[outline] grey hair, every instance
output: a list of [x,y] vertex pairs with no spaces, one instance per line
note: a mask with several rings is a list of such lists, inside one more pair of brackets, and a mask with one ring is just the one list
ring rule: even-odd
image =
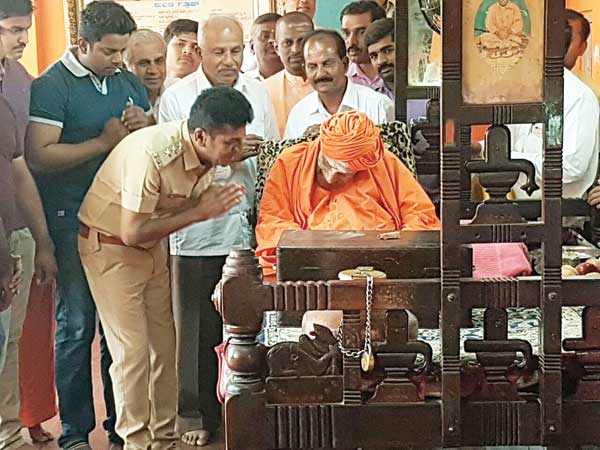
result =
[[124,58],[125,62],[128,67],[131,65],[132,49],[139,44],[143,43],[158,42],[162,45],[166,55],[166,45],[161,35],[158,33],[149,29],[140,29],[133,32],[130,37],[124,54]]
[[241,32],[243,37],[243,28],[241,24],[238,20],[231,16],[225,15],[213,15],[201,22],[198,28],[198,46],[203,49],[204,41],[204,37],[206,33],[206,28],[214,22],[219,21],[228,22],[233,25],[237,26]]

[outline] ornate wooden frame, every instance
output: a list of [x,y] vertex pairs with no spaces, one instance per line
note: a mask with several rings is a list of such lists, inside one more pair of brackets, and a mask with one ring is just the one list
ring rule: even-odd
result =
[[[282,343],[268,349],[256,342],[264,311],[343,310],[344,317],[341,335],[344,348],[358,351],[361,343],[361,312],[364,308],[365,285],[362,281],[308,281],[264,283],[258,261],[251,250],[234,250],[228,258],[214,298],[229,338],[225,358],[231,372],[225,400],[225,436],[227,450],[248,449],[446,447],[500,445],[544,445],[550,448],[563,448],[600,442],[600,335],[597,324],[600,319],[599,293],[600,279],[561,279],[562,133],[550,133],[546,126],[542,203],[533,204],[543,221],[525,221],[518,209],[505,209],[507,202],[489,201],[486,215],[478,211],[472,223],[461,224],[465,213],[461,180],[472,172],[495,174],[512,186],[510,171],[528,171],[532,181],[532,165],[497,154],[508,149],[508,132],[503,124],[554,121],[553,125],[562,126],[563,90],[563,47],[564,0],[545,0],[544,102],[530,104],[464,105],[461,89],[462,53],[462,0],[444,0],[442,15],[444,28],[441,133],[442,217],[440,278],[378,280],[373,289],[373,313],[386,312],[386,344],[393,342],[396,362],[417,351],[418,338],[407,336],[407,324],[389,320],[391,311],[410,310],[422,321],[422,310],[428,311],[442,335],[441,397],[411,398],[403,361],[393,366],[379,386],[388,387],[386,399],[365,399],[358,361],[345,355],[340,371],[314,373],[314,364],[304,371],[272,373],[273,364],[287,359],[270,351],[277,346],[287,351],[287,356],[301,354]],[[543,245],[543,276],[475,279],[464,276],[461,249],[471,243],[500,243],[525,242]],[[507,339],[507,307],[535,307],[541,309],[539,352],[535,372],[539,380],[539,394],[528,387],[520,391],[506,378],[507,365],[514,363],[514,352],[527,347],[527,341]],[[484,373],[486,391],[472,398],[465,388],[460,355],[461,313],[471,308],[486,308],[484,338],[465,341],[467,351],[475,353]],[[471,124],[494,124],[486,140],[496,149],[487,160],[469,161],[470,128]],[[562,339],[561,306],[583,306],[583,339]],[[501,181],[488,190],[494,200],[502,198]],[[375,350],[376,358],[391,356],[391,352]],[[312,381],[310,389],[296,381]],[[533,360],[530,347],[526,362]],[[577,367],[570,372],[569,361]],[[328,263],[324,255],[320,267]]]
[[[537,233],[543,248],[543,271],[540,300],[541,313],[540,330],[541,335],[540,360],[542,376],[540,393],[542,442],[548,445],[556,444],[562,426],[561,363],[561,308],[562,300],[561,277],[562,133],[550,135],[549,120],[558,120],[562,130],[563,104],[563,69],[564,35],[555,29],[564,22],[564,0],[546,0],[545,8],[544,102],[527,104],[477,105],[465,105],[462,93],[462,61],[463,55],[462,0],[444,0],[443,5],[442,115],[441,132],[443,145],[441,163],[442,175],[442,257],[441,318],[442,322],[443,386],[442,434],[445,446],[457,446],[461,443],[460,396],[459,338],[459,316],[462,301],[460,277],[460,246],[466,243],[532,242]],[[543,175],[542,222],[518,223],[488,222],[461,227],[461,198],[460,175],[466,172],[465,163],[463,130],[477,124],[541,123],[546,123],[545,152]],[[508,143],[500,141],[493,141],[500,146]],[[507,170],[497,165],[497,171]]]
[[395,38],[396,54],[395,77],[395,109],[396,119],[405,122],[407,121],[407,100],[412,99],[440,99],[440,90],[439,86],[413,86],[409,85],[408,75],[409,53],[409,0],[397,0],[395,14]]
[[79,18],[81,11],[83,10],[84,4],[83,0],[66,0],[64,3],[65,30],[66,30],[69,45],[75,45],[77,41]]

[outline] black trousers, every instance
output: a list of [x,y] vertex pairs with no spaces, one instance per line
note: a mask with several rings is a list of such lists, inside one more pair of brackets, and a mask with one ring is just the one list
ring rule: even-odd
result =
[[213,432],[219,427],[221,420],[221,406],[216,396],[216,388],[218,377],[218,362],[214,347],[222,342],[222,320],[211,301],[212,293],[221,276],[226,256],[200,257],[171,256],[172,291],[177,340],[177,357],[179,385],[178,405],[179,427],[180,432],[203,429]]

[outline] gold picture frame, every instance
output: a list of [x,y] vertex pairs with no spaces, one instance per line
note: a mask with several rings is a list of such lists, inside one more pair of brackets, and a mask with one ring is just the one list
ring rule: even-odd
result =
[[463,0],[463,22],[462,91],[465,104],[503,104],[544,102],[544,23],[546,0],[506,0],[502,6],[501,0]]
[[79,16],[84,6],[84,0],[66,0],[64,3],[65,12],[64,10],[65,24],[65,28],[69,45],[76,45],[78,33]]

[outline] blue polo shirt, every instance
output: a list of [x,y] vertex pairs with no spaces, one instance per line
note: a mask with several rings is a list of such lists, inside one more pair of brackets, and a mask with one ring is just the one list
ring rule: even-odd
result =
[[[99,79],[79,62],[72,50],[68,49],[61,59],[46,70],[40,77],[33,81],[31,91],[30,121],[56,126],[62,129],[58,143],[73,144],[80,143],[97,137],[102,133],[105,123],[113,117],[120,118],[128,102],[132,102],[146,111],[150,110],[147,92],[141,82],[130,72],[122,70],[111,76]],[[78,230],[77,212],[94,177],[107,155],[102,155],[70,169],[53,173],[37,174],[36,177],[50,228]]]

